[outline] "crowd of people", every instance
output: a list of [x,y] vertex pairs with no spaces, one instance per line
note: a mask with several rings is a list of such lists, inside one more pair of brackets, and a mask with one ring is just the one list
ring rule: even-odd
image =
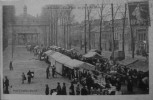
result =
[[[84,58],[83,55],[77,53],[72,50],[66,50],[59,47],[58,48],[46,47],[48,48],[44,48],[41,50],[32,50],[35,52],[39,52],[35,54],[37,54],[40,56],[42,56],[46,50],[53,50],[61,53],[68,56],[73,59],[75,59],[92,64],[92,65],[96,66],[95,69],[96,67],[95,71],[91,71],[93,72],[93,75],[90,74],[88,70],[87,72],[86,70],[82,72],[77,70],[66,70],[66,67],[63,75],[64,76],[68,76],[69,79],[72,80],[72,83],[76,83],[78,82],[84,87],[88,86],[87,87],[89,91],[91,88],[95,89],[99,89],[108,90],[108,88],[115,87],[116,89],[116,91],[121,91],[121,86],[123,85],[127,85],[127,90],[129,93],[133,93],[133,87],[136,86],[144,90],[149,91],[149,84],[148,80],[149,74],[147,74],[147,72],[138,71],[135,69],[131,69],[125,66],[121,66],[121,65],[117,63],[113,64],[108,59],[104,58],[95,58],[87,59],[89,58]],[[97,79],[97,75],[99,75],[100,74],[105,80],[105,85],[103,86],[99,84],[95,83],[94,84],[94,79]],[[46,75],[48,79],[49,72],[48,68],[47,70],[46,68]],[[52,69],[52,74],[55,73]],[[46,62],[49,62],[47,59],[46,60]]]
[[[69,88],[68,86],[69,91],[67,93],[67,88],[65,83],[63,83],[62,87],[58,81],[57,86],[55,89],[50,89],[48,85],[49,84],[46,84],[45,93],[47,95],[115,95],[115,92],[113,91],[110,92],[105,89],[95,88],[91,87],[89,89],[87,85],[83,85],[83,87],[81,84],[77,83],[76,86],[75,86],[72,82]],[[109,88],[108,86],[107,88]]]
[[[68,69],[67,67],[63,67],[63,71],[62,76],[64,77],[68,77],[71,81],[71,85],[69,88],[69,94],[68,92],[67,94],[65,82],[61,88],[60,83],[59,82],[56,89],[53,89],[49,90],[49,87],[46,83],[46,92],[45,90],[46,95],[53,94],[55,93],[53,92],[57,92],[57,95],[68,95],[66,94],[73,95],[89,95],[93,94],[102,95],[115,95],[115,94],[120,92],[120,94],[122,93],[121,89],[122,85],[126,85],[127,86],[127,90],[129,93],[133,93],[133,87],[135,86],[145,91],[149,91],[149,71],[145,72],[136,70],[137,69],[132,69],[128,67],[120,65],[119,63],[112,63],[109,59],[103,58],[84,58],[83,55],[79,54],[73,50],[66,50],[60,47],[56,48],[49,47],[40,49],[40,47],[38,46],[31,46],[27,46],[27,50],[34,53],[34,56],[39,56],[37,57],[41,58],[47,50],[51,50],[62,53],[63,54],[68,56],[73,59],[76,59],[81,61],[86,62],[95,66],[95,70],[89,70],[83,69],[85,70],[73,69]],[[51,66],[51,62],[47,61],[49,60],[47,59],[44,60],[50,65],[46,68],[46,77],[48,80],[51,76],[54,78],[56,74],[56,69],[55,65]],[[23,72],[21,76],[22,78],[22,84],[24,84],[24,81],[27,80],[27,83],[31,84],[31,80],[34,76],[34,73],[29,70],[27,74],[27,77]],[[9,80],[6,75],[6,77],[3,81],[3,85],[4,93],[7,94],[9,93]],[[8,68],[12,71],[13,69],[13,65],[11,60]],[[99,83],[94,80],[98,80],[103,78],[103,82]],[[78,84],[77,85],[74,89],[74,84]],[[52,71],[49,70],[51,69]]]

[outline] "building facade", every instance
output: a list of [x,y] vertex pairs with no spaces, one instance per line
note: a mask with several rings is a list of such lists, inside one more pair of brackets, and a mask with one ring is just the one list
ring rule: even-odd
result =
[[39,18],[28,14],[27,12],[27,8],[25,5],[23,9],[23,14],[22,14],[18,16],[16,16],[15,22],[17,23],[13,25],[12,28],[14,36],[15,44],[19,45],[32,44],[36,45],[37,44],[42,44],[40,43],[41,41],[41,37],[42,31],[40,27],[39,20]]

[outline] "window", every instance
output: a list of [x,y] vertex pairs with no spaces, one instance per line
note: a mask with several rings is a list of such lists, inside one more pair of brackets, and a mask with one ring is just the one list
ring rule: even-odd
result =
[[146,40],[146,34],[144,32],[144,40]]
[[141,41],[141,34],[139,34],[139,41]]
[[120,34],[120,40],[122,40],[122,34]]

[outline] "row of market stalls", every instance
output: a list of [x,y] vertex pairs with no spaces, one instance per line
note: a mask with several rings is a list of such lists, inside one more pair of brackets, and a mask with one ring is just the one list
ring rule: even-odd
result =
[[[57,63],[59,65],[58,63],[62,63],[60,64],[66,66],[69,68],[73,69],[78,67],[83,68],[84,65],[84,69],[90,70],[93,68],[90,66],[96,65],[93,63],[90,63],[91,61],[89,60],[92,60],[92,62],[93,62],[94,59],[106,59],[101,56],[101,52],[95,49],[91,49],[87,54],[83,55],[82,55],[81,59],[76,59],[75,58],[73,62],[72,59],[73,61],[73,57],[68,56],[70,55],[65,55],[65,52],[64,54],[63,51],[67,51],[67,53],[66,54],[71,52],[73,52],[72,54],[72,56],[74,52],[78,52],[74,49],[68,50],[64,50],[63,48],[56,46],[51,46],[48,48],[49,50],[45,52],[46,56],[47,57],[49,58],[49,62],[53,65],[55,65],[57,61]],[[126,58],[126,59],[119,61],[118,60],[118,64],[122,65],[123,66],[129,67],[131,69],[137,69],[137,70],[145,72],[149,70],[148,63],[145,62],[147,61],[144,61],[136,59]],[[35,46],[34,49],[40,48],[39,47],[39,46]],[[77,67],[72,65],[76,64],[74,63],[78,64]],[[82,61],[82,67],[78,65],[81,64]],[[81,60],[84,59],[88,60],[88,61]],[[71,62],[73,63],[71,65],[67,65],[69,64],[71,63]],[[94,65],[91,65],[92,64]]]
[[63,71],[64,67],[71,69],[78,69],[91,70],[95,70],[95,66],[90,64],[76,59],[72,59],[69,57],[63,54],[52,50],[49,50],[44,53],[45,55],[45,57],[51,64],[52,67],[54,65],[56,68],[57,73],[61,74],[62,75],[63,75]]

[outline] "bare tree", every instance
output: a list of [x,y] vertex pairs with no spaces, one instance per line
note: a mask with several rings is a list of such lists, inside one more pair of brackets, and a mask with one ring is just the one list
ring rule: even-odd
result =
[[126,18],[126,14],[127,10],[126,4],[125,3],[125,8],[123,12],[121,10],[121,15],[123,24],[123,28],[122,41],[122,50],[125,54],[125,47],[124,44],[125,46],[125,41],[124,37],[125,29]]
[[91,15],[93,8],[94,5],[90,5],[87,7],[87,11],[88,21],[88,33],[89,31],[88,36],[89,37],[88,40],[89,44],[88,42],[89,48],[90,51],[91,47],[91,25],[93,21],[93,18],[95,17],[91,16]]
[[69,5],[65,5],[67,6],[66,14],[65,12],[67,19],[67,23],[66,21],[67,25],[67,49],[70,49],[71,47],[71,23],[72,23],[74,19],[74,15],[72,13],[73,9],[73,5],[67,4]]
[[[117,4],[114,11],[113,10],[113,15],[112,22],[114,23],[114,20],[116,19],[117,13],[118,15],[120,8],[121,10],[122,5],[121,4]],[[113,43],[112,41],[113,45],[113,53],[115,49],[116,48],[114,36],[114,31],[113,33],[113,41],[112,39]],[[113,24],[112,25],[113,31],[115,29],[115,25]]]
[[104,17],[103,12],[105,8],[105,7],[102,3],[99,10],[100,10],[100,13],[98,12],[100,19],[100,29],[99,42],[99,48],[101,52],[102,49],[101,45],[101,41],[102,29],[102,22]]

